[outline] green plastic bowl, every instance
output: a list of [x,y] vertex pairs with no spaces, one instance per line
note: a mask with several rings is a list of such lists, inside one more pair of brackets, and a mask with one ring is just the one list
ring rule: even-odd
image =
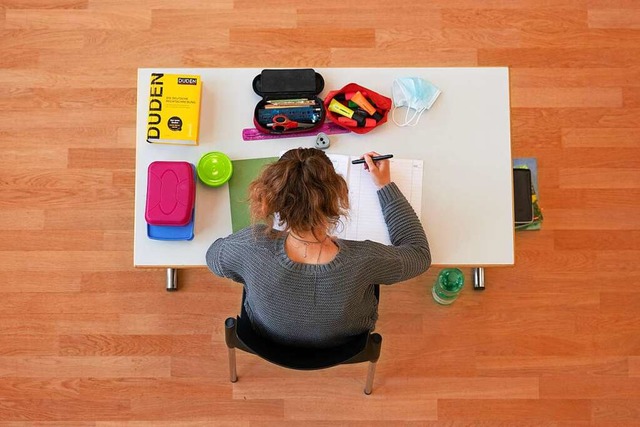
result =
[[233,172],[233,168],[231,160],[224,153],[218,152],[210,152],[203,155],[200,159],[196,168],[199,179],[205,184],[209,186],[216,187],[223,185],[229,180]]

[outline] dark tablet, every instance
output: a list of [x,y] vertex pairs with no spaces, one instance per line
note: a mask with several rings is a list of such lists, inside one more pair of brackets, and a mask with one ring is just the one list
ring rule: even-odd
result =
[[532,191],[531,172],[529,169],[513,168],[514,194],[514,204],[515,224],[520,225],[533,222],[533,216]]

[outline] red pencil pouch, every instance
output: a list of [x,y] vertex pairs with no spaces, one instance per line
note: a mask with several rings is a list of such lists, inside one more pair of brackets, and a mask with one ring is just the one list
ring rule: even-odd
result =
[[[385,123],[392,106],[392,100],[389,98],[355,83],[350,83],[338,90],[329,92],[324,101],[325,108],[327,109],[327,118],[338,125],[359,134],[364,134],[369,132]],[[374,123],[374,126],[360,126],[356,124],[350,124],[344,123],[350,121],[344,116],[328,109],[332,100],[335,99],[342,104],[346,105],[349,96],[354,94],[359,91],[369,102],[375,110],[375,116],[380,118],[376,121],[371,114],[367,114],[364,110],[360,110],[366,118],[367,123]]]

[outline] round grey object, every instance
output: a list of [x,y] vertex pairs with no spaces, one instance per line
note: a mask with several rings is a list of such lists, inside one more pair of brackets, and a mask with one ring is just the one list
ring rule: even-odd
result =
[[317,135],[315,143],[315,147],[319,149],[325,149],[329,148],[330,144],[330,140],[327,134],[326,134],[322,132]]

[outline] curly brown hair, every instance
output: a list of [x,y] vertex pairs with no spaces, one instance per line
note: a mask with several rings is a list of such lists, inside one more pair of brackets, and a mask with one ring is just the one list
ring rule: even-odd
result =
[[313,148],[296,148],[288,151],[276,162],[265,167],[259,176],[249,185],[249,198],[251,215],[254,222],[262,221],[272,225],[277,213],[280,227],[298,232],[314,231],[323,226],[335,228],[340,222],[340,215],[346,215],[349,208],[348,191],[347,184],[343,177],[336,172],[331,161],[323,151]]

